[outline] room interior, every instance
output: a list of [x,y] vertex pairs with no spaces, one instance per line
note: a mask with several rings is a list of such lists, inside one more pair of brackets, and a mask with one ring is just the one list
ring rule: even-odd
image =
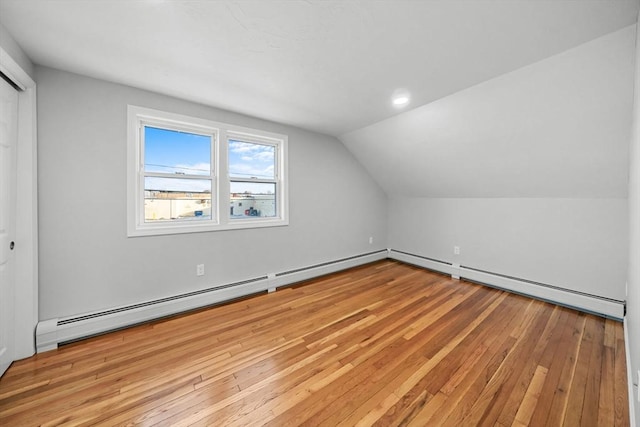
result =
[[[624,324],[631,421],[639,419],[640,321],[639,134],[638,1],[476,2],[303,2],[183,2],[175,1],[101,2],[0,0],[0,70],[19,87],[16,228],[14,357],[15,361],[81,338],[219,302],[279,288],[303,280],[388,258],[620,321]],[[134,237],[128,235],[127,106],[134,105],[288,136],[288,225]],[[401,92],[409,96],[407,104],[394,106],[391,98]],[[196,275],[196,265],[205,265],[205,275]]]

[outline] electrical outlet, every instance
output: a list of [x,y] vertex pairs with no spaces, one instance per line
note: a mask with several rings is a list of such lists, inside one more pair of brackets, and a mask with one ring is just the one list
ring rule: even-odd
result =
[[369,244],[373,244],[373,237],[371,237],[373,236],[369,237]]
[[204,264],[198,264],[196,267],[196,272],[197,276],[203,276],[205,273],[205,268]]
[[453,251],[455,255],[460,255],[460,247],[458,246],[454,246]]

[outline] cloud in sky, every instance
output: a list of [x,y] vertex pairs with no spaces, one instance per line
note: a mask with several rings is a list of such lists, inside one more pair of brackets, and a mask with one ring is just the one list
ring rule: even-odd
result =
[[229,172],[231,176],[245,178],[251,177],[271,179],[275,177],[275,146],[264,144],[250,143],[239,141],[229,140]]
[[[177,156],[173,162],[168,157],[158,158],[158,163],[145,162],[145,171],[152,172],[175,174],[176,178],[145,177],[145,190],[188,192],[196,192],[212,191],[210,179],[182,179],[178,177],[182,174],[189,175],[209,175],[211,164],[205,161],[185,162],[184,156]],[[233,140],[229,140],[228,157],[229,173],[231,177],[240,178],[255,178],[270,179],[275,178],[275,146],[266,144],[251,143]],[[265,194],[275,192],[275,186],[271,184],[231,182],[231,192],[243,192],[247,191],[256,194],[261,193]],[[198,157],[202,160],[203,154]]]

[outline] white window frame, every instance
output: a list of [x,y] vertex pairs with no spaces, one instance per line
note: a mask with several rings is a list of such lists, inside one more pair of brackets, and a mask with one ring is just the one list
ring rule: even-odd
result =
[[[223,230],[283,226],[288,225],[288,187],[287,183],[288,139],[287,135],[279,134],[141,107],[128,105],[127,168],[127,233],[129,237],[214,231]],[[144,176],[159,176],[163,174],[144,172],[144,144],[142,130],[145,125],[172,130],[177,130],[212,136],[211,175],[200,175],[194,178],[212,180],[211,206],[211,218],[188,221],[144,222]],[[275,180],[267,180],[276,184],[276,217],[230,218],[229,212],[230,196],[230,179],[228,171],[228,143],[229,139],[261,144],[273,145],[275,149]],[[246,182],[262,182],[265,180],[242,179]],[[176,175],[164,174],[168,177],[176,178]]]
[[[282,185],[279,179],[279,173],[280,155],[281,147],[277,140],[261,136],[232,131],[227,132],[227,149],[229,146],[229,141],[232,140],[245,143],[270,146],[274,147],[274,161],[275,167],[274,174],[274,178],[241,177],[229,175],[229,186],[232,182],[255,183],[260,183],[275,184],[276,204],[276,218],[281,208],[278,203],[278,194],[280,193]],[[254,217],[245,217],[241,218],[231,218],[230,221],[234,223],[242,221],[243,222],[251,221]]]

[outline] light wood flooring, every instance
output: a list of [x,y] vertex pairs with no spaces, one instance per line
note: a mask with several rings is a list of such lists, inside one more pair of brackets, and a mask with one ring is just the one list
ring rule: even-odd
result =
[[623,333],[621,323],[463,281],[393,261],[387,260],[310,281],[299,286],[116,332],[69,345],[14,363],[0,381],[0,426],[71,425],[145,425],[296,426],[300,425],[349,426],[355,425],[466,426],[484,425],[499,426],[624,426],[629,424]]

